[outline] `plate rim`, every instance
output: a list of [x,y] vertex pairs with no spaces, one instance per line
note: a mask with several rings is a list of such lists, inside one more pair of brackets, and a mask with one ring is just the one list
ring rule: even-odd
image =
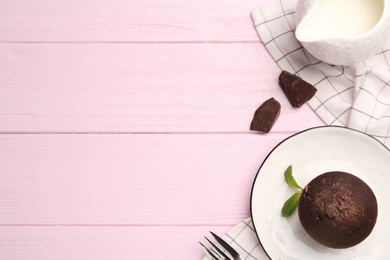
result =
[[334,125],[327,125],[323,126],[318,126],[305,129],[301,131],[295,133],[285,138],[272,148],[266,156],[260,165],[253,180],[250,196],[250,214],[255,233],[259,243],[262,248],[269,259],[273,260],[267,251],[263,244],[257,231],[255,221],[253,221],[253,211],[252,207],[253,203],[253,194],[256,182],[259,175],[260,171],[265,163],[274,151],[280,146],[290,139],[310,131],[315,130],[322,129],[326,128],[341,129],[361,134],[371,139],[375,142],[380,145],[384,148],[390,153],[390,148],[371,135],[367,134],[367,133],[360,130],[355,129],[344,126]]

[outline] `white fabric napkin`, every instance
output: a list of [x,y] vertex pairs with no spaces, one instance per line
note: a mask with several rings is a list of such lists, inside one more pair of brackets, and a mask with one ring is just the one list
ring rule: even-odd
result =
[[[310,55],[300,44],[296,39],[294,33],[295,27],[294,16],[297,0],[282,0],[251,11],[251,15],[256,29],[264,45],[281,70],[286,70],[299,76],[317,88],[317,94],[307,103],[326,124],[350,127],[367,133],[376,138],[390,148],[390,41],[385,45],[382,50],[364,62],[350,66],[334,66],[319,61]],[[250,218],[248,218],[229,231],[223,236],[241,255],[243,259],[269,259],[259,243]],[[204,260],[209,259],[204,256]]]

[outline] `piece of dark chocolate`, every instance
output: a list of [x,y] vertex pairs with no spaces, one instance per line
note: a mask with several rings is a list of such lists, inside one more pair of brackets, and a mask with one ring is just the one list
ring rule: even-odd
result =
[[250,126],[250,130],[261,131],[259,132],[267,133],[270,131],[280,114],[281,106],[279,102],[273,98],[270,98],[261,104],[259,108],[255,111],[253,119]]
[[279,77],[279,83],[287,98],[292,106],[298,108],[300,107],[313,97],[317,90],[314,86],[295,75],[283,70]]

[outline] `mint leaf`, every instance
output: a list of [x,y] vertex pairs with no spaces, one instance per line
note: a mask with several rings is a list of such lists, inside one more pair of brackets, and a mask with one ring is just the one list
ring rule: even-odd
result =
[[289,187],[296,189],[299,189],[299,191],[292,195],[284,204],[282,208],[282,212],[281,212],[283,217],[288,217],[292,215],[295,211],[299,204],[299,202],[303,189],[303,188],[298,185],[294,178],[292,174],[292,165],[291,165],[285,170],[284,174],[285,180]]
[[282,216],[284,217],[288,217],[292,215],[295,211],[298,206],[299,202],[302,192],[297,192],[288,199],[284,204],[282,210]]
[[292,165],[291,165],[285,170],[284,174],[285,180],[289,187],[302,190],[304,189],[298,185],[294,178],[292,174]]

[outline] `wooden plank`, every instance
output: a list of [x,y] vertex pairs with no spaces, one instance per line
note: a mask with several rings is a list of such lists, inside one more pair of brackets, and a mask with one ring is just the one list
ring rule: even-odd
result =
[[193,41],[209,42],[224,41],[260,41],[254,29],[250,14],[253,9],[272,1],[270,0],[259,1],[255,0],[238,1],[232,0],[219,1],[215,0],[188,1],[172,0],[161,1],[157,0],[136,1],[132,0],[112,0],[109,4],[103,0],[96,1],[80,0],[59,1],[55,0],[38,0],[28,4],[23,0],[5,0],[0,2],[0,42],[133,42],[158,41],[162,42]]
[[0,256],[2,260],[28,259],[29,260],[50,260],[54,259],[58,260],[81,259],[108,260],[141,259],[145,260],[168,259],[176,260],[189,259],[201,259],[203,255],[203,251],[198,243],[200,241],[207,243],[203,237],[210,229],[221,235],[232,227],[228,226],[80,226],[37,226],[19,227],[0,227]]
[[203,224],[233,225],[250,216],[249,205],[251,188],[256,172],[266,156],[277,143],[288,136],[287,134],[252,135],[248,134],[221,135],[211,134],[194,135],[190,134],[172,135],[129,134],[97,135],[92,134],[54,135],[37,134],[29,135],[10,135],[2,134],[0,138],[0,225],[154,225]]
[[297,131],[323,123],[308,106],[296,110],[291,107],[280,88],[277,80],[280,70],[262,46],[258,43],[246,44],[239,43],[225,44],[214,44],[203,44],[5,44],[0,44],[0,132],[5,133],[19,132],[61,133],[68,132],[126,132],[247,132],[255,110],[264,100],[274,97],[282,103],[282,112],[280,118],[274,127],[274,131]]

